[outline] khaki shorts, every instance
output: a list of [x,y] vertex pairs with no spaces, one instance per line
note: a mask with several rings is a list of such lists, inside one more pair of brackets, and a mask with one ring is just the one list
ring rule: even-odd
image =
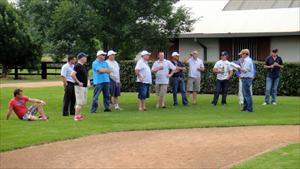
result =
[[159,96],[165,96],[167,92],[168,85],[166,84],[156,84],[155,87],[156,95]]
[[75,93],[76,101],[76,105],[78,105],[82,106],[87,104],[87,87],[85,87],[75,86]]
[[201,79],[199,78],[195,78],[189,77],[187,83],[187,91],[190,92],[200,92],[200,85]]

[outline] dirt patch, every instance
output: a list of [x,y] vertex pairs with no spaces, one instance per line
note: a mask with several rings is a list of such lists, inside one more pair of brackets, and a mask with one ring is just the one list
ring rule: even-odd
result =
[[0,84],[0,88],[38,88],[47,87],[62,86],[62,81],[42,81],[40,82],[33,82],[11,83]]
[[146,131],[120,132],[88,136],[83,138],[58,142],[1,153],[0,168],[222,168],[248,158],[258,153],[292,143],[300,142],[300,125],[294,126],[263,126],[243,127],[221,128],[188,129],[168,130]]

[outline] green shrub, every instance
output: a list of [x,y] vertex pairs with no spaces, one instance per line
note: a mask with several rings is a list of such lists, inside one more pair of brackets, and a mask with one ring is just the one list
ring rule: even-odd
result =
[[[300,63],[285,63],[284,68],[281,73],[281,78],[279,86],[278,95],[296,96],[300,96]],[[136,62],[134,61],[120,61],[120,73],[122,85],[122,91],[127,92],[136,92],[136,77],[134,71],[135,66]],[[201,86],[201,92],[199,93],[204,93],[209,94],[214,93],[216,78],[215,74],[213,74],[212,69],[215,62],[209,62],[205,64],[206,71],[202,73]],[[265,89],[265,83],[266,75],[267,71],[263,68],[264,62],[255,62],[257,71],[256,77],[253,83],[253,93],[256,95],[264,95]],[[233,79],[230,80],[228,92],[230,94],[238,94],[238,77],[234,75]],[[155,76],[153,76],[153,81],[154,83]],[[187,74],[186,72],[185,78],[187,78]],[[152,87],[152,91],[155,89]],[[151,67],[152,63],[149,64]]]

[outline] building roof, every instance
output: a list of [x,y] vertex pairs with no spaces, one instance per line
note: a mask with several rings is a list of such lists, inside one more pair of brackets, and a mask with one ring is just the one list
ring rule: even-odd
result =
[[[184,6],[190,9],[192,17],[198,19],[196,23],[193,26],[193,31],[186,33],[181,33],[180,38],[203,37],[231,37],[254,36],[273,36],[296,35],[300,35],[300,9],[299,4],[300,0],[267,0],[259,0],[261,1],[256,0],[235,0],[180,0],[175,6]],[[237,2],[242,3],[237,6]],[[256,1],[256,7],[254,4],[255,1]]]
[[259,9],[268,9],[285,8],[295,8],[300,7],[300,1],[298,0],[230,0],[223,9],[224,10],[240,10]]

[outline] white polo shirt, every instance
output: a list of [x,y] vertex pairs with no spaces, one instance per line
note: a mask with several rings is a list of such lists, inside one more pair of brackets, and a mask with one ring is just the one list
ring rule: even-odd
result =
[[143,81],[140,81],[139,77],[138,79],[137,77],[137,82],[147,83],[148,84],[152,84],[152,77],[150,68],[147,61],[145,61],[142,57],[137,63],[135,69],[135,70],[139,70],[140,75],[143,77]]
[[229,76],[229,71],[233,70],[232,69],[231,65],[230,67],[230,62],[226,60],[227,61],[220,60],[216,62],[214,66],[214,68],[217,68],[218,70],[224,72],[222,73],[218,73],[217,75],[217,79],[220,80],[224,80],[228,78]]
[[201,78],[201,73],[198,69],[198,68],[203,67],[204,69],[204,66],[203,62],[200,58],[194,59],[195,58],[191,58],[188,60],[189,68],[189,77],[196,78]]
[[160,67],[161,66],[163,66],[163,69],[156,72],[155,77],[156,77],[155,82],[157,84],[169,84],[169,77],[166,76],[168,75],[170,70],[174,70],[176,69],[175,65],[174,65],[169,61],[165,59],[162,61],[158,60],[154,62],[153,67],[152,65],[152,70],[154,70]]
[[114,81],[118,83],[120,83],[120,68],[118,63],[116,63],[118,62],[114,60],[112,61],[108,59],[106,61],[112,71],[109,76],[110,76],[110,78]]
[[74,83],[75,83],[75,81],[71,76],[71,74],[74,68],[74,65],[72,64],[67,63],[63,65],[61,69],[61,76],[65,77],[67,81]]

